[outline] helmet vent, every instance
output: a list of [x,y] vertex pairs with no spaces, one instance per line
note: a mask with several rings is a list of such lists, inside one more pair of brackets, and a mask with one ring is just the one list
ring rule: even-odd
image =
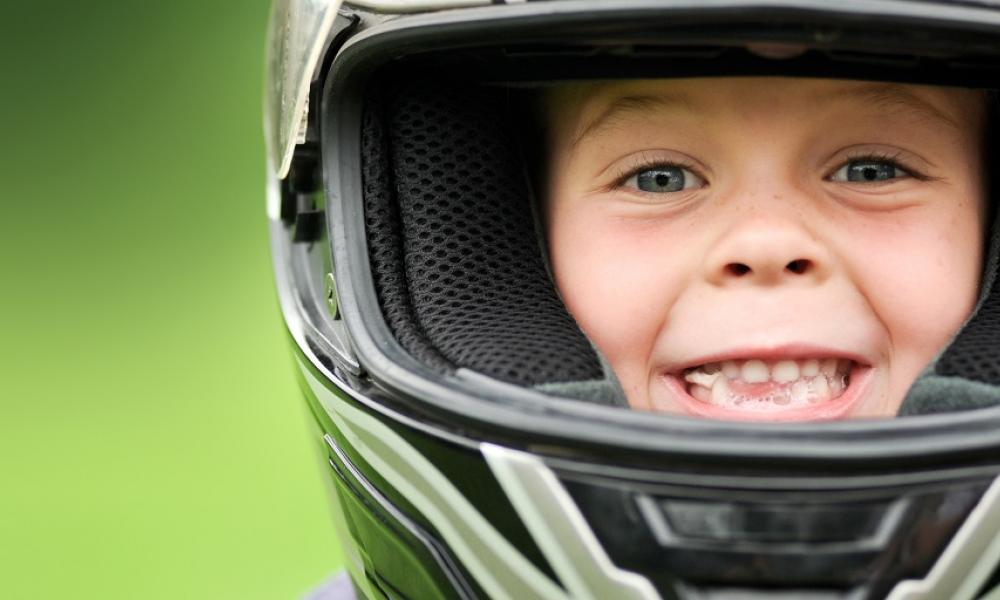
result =
[[380,304],[389,327],[402,346],[422,362],[438,370],[467,368],[510,383],[529,385],[602,379],[605,375],[593,349],[559,298],[546,268],[536,227],[526,168],[506,112],[505,90],[471,86],[459,86],[424,79],[395,85],[381,96],[388,100],[367,106],[362,135],[365,220],[373,275]]

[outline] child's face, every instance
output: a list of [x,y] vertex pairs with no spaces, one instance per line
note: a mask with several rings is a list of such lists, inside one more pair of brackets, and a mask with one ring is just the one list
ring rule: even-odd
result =
[[789,78],[734,78],[616,82],[561,87],[549,97],[550,151],[546,224],[555,280],[570,311],[611,364],[633,407],[725,419],[789,421],[894,415],[913,381],[967,318],[976,301],[981,269],[985,206],[982,155],[985,102],[979,92],[936,87]]

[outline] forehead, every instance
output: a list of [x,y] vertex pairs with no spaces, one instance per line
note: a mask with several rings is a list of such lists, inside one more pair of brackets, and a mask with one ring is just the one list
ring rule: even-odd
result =
[[666,115],[694,118],[750,118],[778,113],[807,120],[824,116],[899,117],[949,129],[954,133],[968,133],[970,126],[978,127],[985,102],[983,92],[965,89],[892,83],[795,78],[702,78],[696,79],[609,81],[559,86],[550,92],[548,104],[556,129],[570,135],[573,143],[599,135],[604,130],[631,120],[641,121],[652,116]]

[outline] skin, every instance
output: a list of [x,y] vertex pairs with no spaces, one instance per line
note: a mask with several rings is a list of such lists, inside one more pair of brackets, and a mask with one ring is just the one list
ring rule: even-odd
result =
[[[782,415],[727,413],[723,418],[758,420],[809,420],[894,416],[914,379],[952,337],[975,306],[981,270],[986,200],[982,162],[985,103],[980,92],[938,87],[784,78],[720,78],[596,83],[560,86],[547,97],[549,168],[545,221],[554,277],[568,309],[613,367],[633,408],[701,415],[670,381],[686,368],[715,359],[846,357],[857,362],[847,391],[857,396],[843,410]],[[637,174],[683,168],[686,190],[642,191]],[[846,181],[844,168],[873,163],[892,176],[876,181]]]

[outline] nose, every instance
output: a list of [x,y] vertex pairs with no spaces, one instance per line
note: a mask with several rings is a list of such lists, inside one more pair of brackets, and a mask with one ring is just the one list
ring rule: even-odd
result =
[[782,219],[762,217],[738,223],[723,234],[716,245],[707,255],[706,276],[711,283],[719,286],[745,284],[769,286],[796,283],[820,283],[829,276],[831,265],[829,255],[822,245],[800,224]]

